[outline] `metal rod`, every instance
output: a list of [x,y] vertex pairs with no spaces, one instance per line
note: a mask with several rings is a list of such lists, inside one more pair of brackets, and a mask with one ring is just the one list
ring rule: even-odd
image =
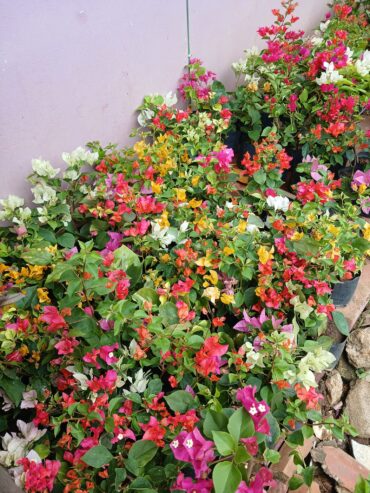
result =
[[191,55],[190,44],[190,23],[189,4],[189,0],[186,0],[186,13],[187,31],[187,50],[188,64],[190,64]]

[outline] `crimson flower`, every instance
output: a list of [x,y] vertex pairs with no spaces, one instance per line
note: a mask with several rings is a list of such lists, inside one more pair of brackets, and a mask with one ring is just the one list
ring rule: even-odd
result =
[[220,367],[227,362],[226,360],[222,360],[221,356],[225,354],[228,349],[228,345],[223,345],[219,344],[219,339],[218,335],[208,337],[205,341],[202,348],[197,352],[195,356],[196,369],[202,376],[207,376],[211,373],[220,374]]
[[55,332],[63,328],[67,328],[67,323],[63,317],[58,311],[58,309],[54,306],[44,306],[43,313],[40,317],[40,320],[48,325],[47,330],[50,332]]

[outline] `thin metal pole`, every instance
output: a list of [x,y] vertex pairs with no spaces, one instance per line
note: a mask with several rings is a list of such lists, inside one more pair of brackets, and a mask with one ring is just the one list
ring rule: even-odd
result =
[[186,13],[187,31],[187,49],[188,53],[187,54],[188,60],[188,64],[190,64],[191,55],[190,44],[190,23],[189,4],[189,0],[186,0]]

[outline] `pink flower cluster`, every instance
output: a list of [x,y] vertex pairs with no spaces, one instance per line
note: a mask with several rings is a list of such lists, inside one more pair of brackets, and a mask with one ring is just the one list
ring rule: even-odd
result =
[[51,492],[53,489],[55,479],[61,466],[60,461],[46,460],[45,464],[37,463],[26,458],[18,460],[23,467],[25,472],[25,489],[27,493],[44,493],[47,491]]
[[205,439],[197,428],[194,428],[194,430],[190,432],[183,431],[171,442],[170,447],[176,459],[184,462],[188,462],[192,464],[196,478],[199,479],[206,477],[210,469],[208,464],[213,461],[215,457],[213,449],[214,443]]
[[268,413],[270,409],[265,401],[258,401],[255,399],[256,387],[250,385],[238,390],[236,397],[242,403],[244,407],[251,417],[253,421],[255,428],[255,432],[266,434],[266,435],[270,434],[270,427],[268,422],[265,417]]

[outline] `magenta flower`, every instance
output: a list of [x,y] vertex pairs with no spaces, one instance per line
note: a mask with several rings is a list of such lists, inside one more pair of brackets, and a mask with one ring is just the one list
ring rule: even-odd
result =
[[176,482],[170,490],[182,490],[188,493],[211,493],[213,486],[213,481],[208,479],[200,479],[195,481],[189,477],[185,477],[183,473],[179,473]]
[[171,442],[170,447],[176,459],[185,462],[190,462],[194,469],[196,478],[199,479],[203,477],[209,472],[209,463],[214,460],[214,450],[213,452],[214,443],[205,439],[196,427],[192,432],[182,432]]
[[245,446],[248,452],[251,456],[255,456],[258,452],[258,445],[256,436],[252,436],[252,437],[245,438],[241,438],[240,440]]
[[276,485],[276,481],[273,478],[273,474],[270,470],[263,466],[257,473],[254,479],[250,482],[249,487],[243,480],[240,484],[236,492],[237,493],[264,493],[264,488],[268,486],[272,487]]
[[261,433],[266,434],[270,434],[270,427],[268,422],[265,417],[268,413],[270,409],[265,401],[258,401],[255,399],[256,387],[249,385],[241,389],[238,390],[236,397],[243,405],[246,410],[250,415],[254,423],[255,431]]
[[110,365],[117,362],[118,358],[114,357],[113,351],[117,349],[119,347],[118,343],[112,344],[114,345],[108,346],[108,345],[100,347],[99,354],[99,356],[106,364]]
[[351,185],[354,186],[359,186],[361,185],[370,186],[370,170],[369,170],[365,172],[358,170],[354,173],[353,179]]
[[262,310],[261,314],[257,317],[250,317],[245,309],[243,312],[243,320],[237,323],[234,327],[234,329],[243,332],[249,332],[253,328],[260,330],[262,329],[262,326],[265,322],[270,321],[274,330],[278,330],[279,329],[283,332],[292,332],[293,328],[292,324],[286,325],[282,325],[284,319],[276,319],[273,315],[271,318],[267,318],[265,310]]

